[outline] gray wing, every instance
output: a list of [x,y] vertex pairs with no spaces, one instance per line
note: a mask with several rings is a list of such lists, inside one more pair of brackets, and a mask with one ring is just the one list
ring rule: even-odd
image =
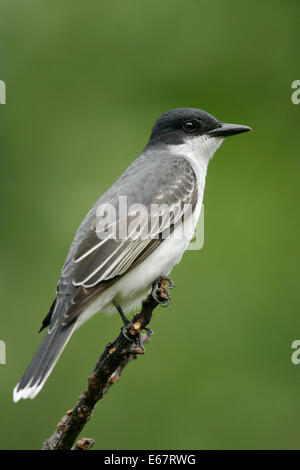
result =
[[[97,203],[83,222],[77,233],[64,266],[59,285],[59,291],[66,290],[71,294],[69,307],[64,313],[65,317],[64,324],[68,323],[78,316],[89,303],[109,286],[127,272],[135,267],[150,255],[164,240],[164,234],[172,231],[176,225],[182,221],[187,207],[195,207],[198,195],[196,177],[192,168],[188,161],[181,157],[171,157],[164,155],[149,164],[146,159],[147,155],[143,155],[133,164],[101,199]],[[128,208],[137,203],[142,204],[147,211],[133,212],[126,219],[126,213],[119,210],[119,196],[126,196]],[[115,209],[116,219],[104,222],[105,216],[96,211],[101,204],[109,204]],[[160,216],[154,225],[150,219],[152,203],[160,207]],[[115,236],[104,238],[99,238],[99,225],[109,230]],[[141,237],[132,236],[131,228],[138,227],[144,231]],[[118,236],[126,221],[128,229],[125,238],[123,229],[122,237]]]

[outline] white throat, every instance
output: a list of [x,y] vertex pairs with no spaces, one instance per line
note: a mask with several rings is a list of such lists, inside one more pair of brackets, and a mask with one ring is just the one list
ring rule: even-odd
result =
[[189,138],[182,144],[175,145],[169,146],[172,153],[186,157],[194,163],[194,165],[200,166],[206,172],[207,167],[210,160],[213,156],[216,151],[221,145],[224,139],[217,137],[209,137],[204,135],[197,137],[193,138]]
[[208,164],[216,151],[221,145],[224,139],[217,137],[209,137],[205,135],[193,138],[189,138],[182,144],[174,145],[170,145],[169,149],[173,154],[180,155],[189,160],[196,175],[198,183],[199,200],[202,206],[202,202],[205,184],[206,175]]

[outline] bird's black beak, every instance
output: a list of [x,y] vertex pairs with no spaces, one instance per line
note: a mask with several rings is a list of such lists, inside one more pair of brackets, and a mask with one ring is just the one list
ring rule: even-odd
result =
[[242,125],[231,124],[227,123],[222,123],[220,127],[214,129],[208,132],[208,135],[212,137],[226,137],[250,131],[253,131],[250,127]]

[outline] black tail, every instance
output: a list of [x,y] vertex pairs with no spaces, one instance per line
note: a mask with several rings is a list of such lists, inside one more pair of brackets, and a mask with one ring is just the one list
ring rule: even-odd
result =
[[75,329],[76,321],[75,321],[65,326],[59,325],[56,327],[50,328],[44,338],[37,352],[31,362],[20,382],[16,386],[13,392],[13,399],[15,403],[22,398],[33,398],[38,394],[52,371],[59,357]]

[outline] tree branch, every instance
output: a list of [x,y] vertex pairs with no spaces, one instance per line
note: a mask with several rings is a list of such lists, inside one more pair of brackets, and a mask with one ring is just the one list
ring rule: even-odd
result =
[[123,369],[131,360],[136,358],[138,354],[144,354],[144,349],[143,344],[149,341],[152,333],[148,328],[145,333],[141,333],[149,323],[152,317],[153,310],[160,304],[168,305],[169,301],[169,293],[168,289],[173,287],[172,281],[168,278],[161,278],[154,284],[152,292],[143,303],[140,313],[135,314],[132,320],[121,329],[121,333],[113,342],[108,344],[95,366],[88,380],[88,387],[80,396],[74,408],[68,411],[66,415],[61,418],[52,436],[43,443],[42,450],[83,450],[90,449],[94,443],[93,439],[83,438],[73,447],[75,441],[78,436],[90,418],[94,408],[98,401],[102,399],[105,394],[109,389],[119,378]]

